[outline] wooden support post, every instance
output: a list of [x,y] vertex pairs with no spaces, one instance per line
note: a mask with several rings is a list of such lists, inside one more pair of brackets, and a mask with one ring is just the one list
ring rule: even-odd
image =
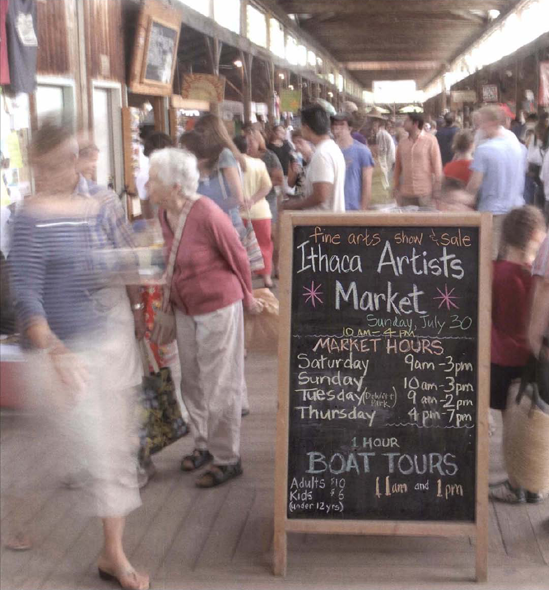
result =
[[214,76],[219,76],[219,72],[220,58],[223,46],[223,43],[216,38],[211,38],[206,36],[204,37],[207,48],[211,71]]
[[447,92],[446,81],[444,75],[442,77],[442,85],[441,106],[441,115],[445,113],[444,112],[447,108]]
[[[212,74],[219,77],[220,69],[220,59],[223,47],[223,43],[216,38],[206,36],[204,37],[207,49],[209,63]],[[215,115],[219,116],[219,104],[213,101],[210,105],[210,112]]]
[[165,104],[163,97],[159,96],[155,96],[150,99],[153,107],[155,131],[168,132],[166,128],[166,118],[164,110]]
[[520,109],[519,85],[519,60],[518,56],[515,60],[515,70],[514,74],[515,82],[515,116],[518,117]]
[[540,50],[538,46],[535,53],[535,89],[534,102],[536,106],[536,112],[539,112],[540,108],[539,109],[540,87]]
[[177,133],[177,109],[171,107],[168,112],[169,122],[169,132],[170,136],[176,144],[178,140]]
[[247,38],[247,12],[248,0],[241,0],[240,5],[240,35]]
[[242,89],[244,109],[244,122],[246,123],[251,120],[252,86],[252,77],[253,57],[254,56],[241,50],[242,72]]
[[275,70],[274,63],[270,60],[264,62],[266,67],[267,72],[268,86],[268,95],[267,99],[268,111],[268,118],[270,123],[274,125],[275,117],[275,106],[274,102],[275,94]]
[[321,87],[320,83],[313,83],[313,99],[316,99],[321,97]]
[[[82,56],[82,50],[85,50],[85,38],[80,40],[79,31],[83,22],[83,17],[79,20],[79,11],[82,11],[82,6],[77,6],[76,0],[73,2],[65,2],[66,19],[67,27],[67,36],[69,56],[69,61],[72,72],[74,72],[75,86],[76,122],[77,129],[88,134],[88,108],[87,79],[81,67],[86,67],[85,58],[85,54]],[[31,125],[32,129],[36,128]]]

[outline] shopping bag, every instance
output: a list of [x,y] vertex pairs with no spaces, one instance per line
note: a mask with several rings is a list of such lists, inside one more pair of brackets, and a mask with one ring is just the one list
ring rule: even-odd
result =
[[177,254],[181,241],[188,216],[195,202],[187,199],[184,203],[180,215],[172,244],[166,271],[165,284],[163,291],[162,308],[155,311],[154,323],[151,335],[151,340],[158,345],[167,345],[174,341],[176,337],[176,324],[173,306],[171,302],[171,292],[173,281],[173,276]]
[[241,241],[246,250],[248,257],[251,271],[253,272],[262,270],[265,268],[265,264],[256,235],[251,222],[249,222],[244,228],[243,234],[241,238]]
[[257,315],[245,314],[245,346],[248,351],[259,351],[276,353],[278,348],[279,328],[279,302],[275,296],[268,288],[254,290],[253,294],[256,299],[262,302],[263,308],[260,314]]
[[505,413],[503,438],[504,446],[504,458],[507,471],[517,485],[533,493],[543,493],[549,491],[549,405],[539,397],[539,390],[534,385],[523,380],[517,394],[510,394],[510,402]]
[[[143,340],[141,346],[145,374],[143,381],[141,400],[140,459],[145,459],[149,456],[156,453],[188,434],[188,428],[183,418],[179,404],[176,397],[174,384],[170,368],[159,368],[147,342]],[[153,367],[153,371],[149,372],[149,365]]]

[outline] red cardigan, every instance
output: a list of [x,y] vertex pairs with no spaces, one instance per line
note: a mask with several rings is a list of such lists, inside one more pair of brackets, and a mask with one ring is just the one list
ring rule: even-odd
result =
[[494,262],[492,308],[491,357],[492,363],[503,366],[516,367],[525,366],[530,353],[527,338],[527,332],[531,299],[532,279],[529,268],[507,261],[502,260]]
[[[250,268],[247,254],[228,216],[209,198],[201,197],[192,207],[189,213],[176,258],[171,295],[171,302],[186,315],[194,316],[210,313],[228,306],[242,300],[246,308],[253,299]],[[161,210],[159,214],[163,232],[167,255],[171,250],[174,235],[167,221],[165,211]]]

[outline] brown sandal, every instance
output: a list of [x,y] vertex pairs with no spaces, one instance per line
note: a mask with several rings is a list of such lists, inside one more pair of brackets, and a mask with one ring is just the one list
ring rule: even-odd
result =
[[202,488],[210,488],[218,486],[234,478],[243,474],[243,471],[240,460],[237,464],[219,466],[215,465],[210,468],[201,476],[196,481],[196,486]]
[[209,451],[205,450],[195,449],[192,454],[184,456],[181,461],[181,470],[187,472],[194,471],[211,462],[213,458]]

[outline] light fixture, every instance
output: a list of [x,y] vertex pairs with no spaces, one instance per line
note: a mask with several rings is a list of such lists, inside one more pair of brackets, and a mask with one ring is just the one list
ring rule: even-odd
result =
[[294,90],[294,86],[293,85],[289,85],[288,88],[290,90]]
[[285,79],[285,75],[283,73],[279,73],[279,75],[278,75],[281,80],[284,80]]
[[241,60],[235,60],[233,63],[234,66],[238,68],[242,68],[243,66],[243,64]]
[[500,15],[500,11],[496,9],[492,9],[488,11],[488,15],[490,19],[490,20],[494,20],[498,18]]
[[328,91],[328,96],[331,97],[335,96],[332,94],[334,93],[330,91],[329,93]]

